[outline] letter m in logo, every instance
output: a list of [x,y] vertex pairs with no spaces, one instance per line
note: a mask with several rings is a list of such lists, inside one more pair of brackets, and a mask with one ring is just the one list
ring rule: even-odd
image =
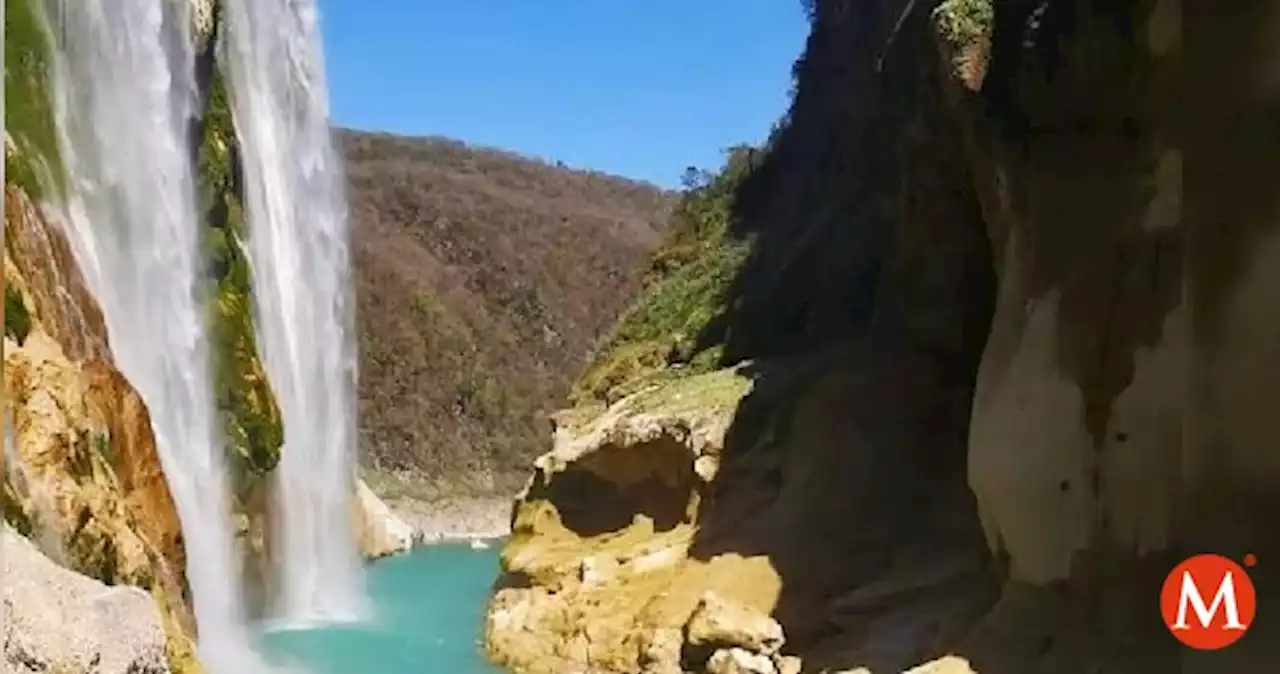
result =
[[1248,626],[1241,622],[1234,581],[1232,572],[1228,571],[1224,574],[1211,603],[1207,604],[1190,570],[1184,570],[1182,574],[1176,619],[1170,628],[1174,630],[1187,630],[1192,628],[1188,623],[1188,609],[1194,612],[1196,618],[1202,628],[1208,629],[1220,608],[1225,614],[1225,623],[1220,629],[1245,631]]
[[[1216,554],[1200,554],[1184,560],[1167,575],[1161,589],[1160,609],[1163,620],[1173,636],[1184,645],[1200,650],[1216,650],[1230,645],[1244,636],[1256,614],[1257,595],[1251,579],[1246,571],[1231,559]],[[1246,563],[1250,563],[1250,556],[1246,556]]]

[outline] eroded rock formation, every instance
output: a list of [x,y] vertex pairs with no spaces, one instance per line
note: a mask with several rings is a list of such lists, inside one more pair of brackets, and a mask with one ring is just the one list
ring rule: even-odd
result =
[[412,527],[397,516],[361,479],[356,482],[356,497],[352,502],[353,531],[357,533],[359,553],[367,559],[375,559],[392,555],[410,550],[415,543],[415,533]]
[[698,508],[716,474],[733,408],[749,387],[748,379],[733,370],[684,380],[674,389],[640,392],[604,410],[575,410],[558,415],[555,448],[536,462],[536,470],[514,512],[511,539],[501,555],[505,576],[492,602],[485,625],[489,652],[500,665],[523,671],[549,674],[592,668],[614,671],[680,672],[684,630],[705,592],[710,591],[756,611],[766,611],[776,599],[778,577],[765,561],[731,554],[708,561],[693,560],[688,553],[696,529]]
[[[1280,422],[1268,405],[1280,391],[1280,309],[1269,270],[1280,269],[1280,211],[1274,198],[1276,101],[1265,75],[1280,53],[1266,34],[1280,2],[1243,2],[1210,41],[1219,71],[1236,73],[1195,121],[1222,133],[1200,146],[1176,122],[1182,24],[1177,0],[997,2],[982,0],[818,0],[791,110],[761,164],[737,191],[733,228],[755,245],[707,341],[722,346],[728,364],[750,359],[751,392],[720,410],[713,476],[638,499],[627,474],[695,475],[706,454],[675,433],[676,453],[622,430],[646,417],[628,399],[604,411],[576,411],[515,508],[514,531],[489,617],[488,649],[518,671],[751,671],[765,667],[754,650],[695,657],[686,625],[694,603],[706,589],[774,617],[786,632],[782,653],[802,658],[804,671],[900,672],[932,659],[915,671],[1002,674],[1052,672],[1243,671],[1279,661],[1273,623],[1258,621],[1247,638],[1223,652],[1198,653],[1179,647],[1158,619],[1159,587],[1176,560],[1194,552],[1276,554],[1261,515],[1280,497],[1280,455],[1268,445]],[[667,551],[660,571],[637,573],[619,561],[656,547]],[[651,407],[679,398],[679,378],[643,394]],[[1263,603],[1276,596],[1275,574],[1259,566],[1253,575]],[[682,513],[666,531],[650,513]],[[1207,163],[1195,174],[1185,158],[1194,149]]]

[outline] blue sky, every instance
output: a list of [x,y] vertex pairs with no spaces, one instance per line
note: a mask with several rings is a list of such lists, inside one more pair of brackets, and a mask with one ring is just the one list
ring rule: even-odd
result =
[[739,142],[759,142],[786,108],[792,65],[808,32],[799,0],[320,0],[333,119],[342,126],[417,135],[441,135],[674,186],[686,166],[718,167],[722,149]]

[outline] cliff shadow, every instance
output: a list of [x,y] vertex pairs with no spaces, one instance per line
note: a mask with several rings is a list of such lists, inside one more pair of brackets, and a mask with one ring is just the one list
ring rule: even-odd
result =
[[[744,361],[755,388],[740,404],[727,436],[722,469],[703,504],[692,555],[702,560],[726,553],[767,556],[782,582],[774,613],[787,632],[787,650],[805,657],[806,670],[860,665],[895,672],[958,647],[980,672],[1069,671],[1142,671],[1180,666],[1214,672],[1208,659],[1179,655],[1151,602],[1177,555],[1210,549],[1244,555],[1243,541],[1274,549],[1259,527],[1258,506],[1275,500],[1257,485],[1219,489],[1187,523],[1179,524],[1173,548],[1149,554],[1109,549],[1104,535],[1073,562],[1069,579],[1037,587],[1005,582],[1008,560],[989,554],[967,478],[969,420],[977,371],[990,332],[996,294],[992,251],[1008,234],[977,203],[1000,187],[1025,200],[1036,187],[1042,210],[1011,208],[1035,246],[1022,251],[1036,301],[1052,288],[1064,296],[1050,357],[1087,400],[1082,424],[1095,434],[1118,395],[1132,384],[1134,356],[1179,300],[1164,296],[1170,271],[1189,261],[1197,304],[1194,361],[1230,360],[1219,351],[1224,310],[1276,208],[1263,168],[1277,163],[1274,147],[1233,141],[1208,150],[1197,174],[1215,197],[1189,207],[1188,231],[1128,231],[1151,195],[1146,174],[1115,175],[1146,162],[1140,151],[1162,122],[1130,114],[1129,104],[1150,113],[1136,41],[1147,37],[1135,18],[1152,3],[1047,2],[996,5],[994,54],[974,107],[1013,167],[1005,182],[974,174],[972,150],[956,140],[971,130],[947,113],[925,18],[935,3],[923,3],[899,22],[904,2],[817,2],[817,22],[797,71],[798,89],[788,120],[773,137],[767,155],[741,185],[732,230],[755,247],[700,346],[723,345],[726,365]],[[1274,137],[1275,96],[1258,96],[1214,117],[1216,129],[1243,122],[1261,138]],[[1102,41],[1066,57],[1075,30]],[[1203,447],[1220,469],[1241,448]],[[1102,490],[1095,473],[1093,485],[1054,478],[1055,490]],[[963,638],[982,625],[999,625],[994,641]],[[1187,415],[1213,410],[1196,389]],[[1259,590],[1274,596],[1274,574],[1259,571]],[[1099,528],[1106,530],[1109,505],[1098,495]],[[1264,662],[1242,647],[1241,663]],[[1042,451],[1044,444],[1029,436],[1026,451]],[[1029,70],[1038,81],[1018,90]],[[1042,386],[1023,393],[1043,400]],[[1111,316],[1128,308],[1132,321]]]
[[1001,572],[987,549],[966,477],[968,420],[977,368],[993,315],[995,284],[991,250],[957,124],[945,111],[929,17],[935,3],[832,1],[816,3],[815,23],[803,58],[796,64],[797,91],[787,120],[775,133],[764,158],[741,183],[734,205],[731,234],[751,242],[753,250],[727,294],[724,313],[703,332],[699,347],[723,346],[724,364],[743,362],[754,388],[739,404],[727,435],[719,474],[702,503],[691,555],[703,560],[727,553],[767,556],[782,582],[773,613],[787,632],[787,650],[805,658],[806,671],[862,665],[877,671],[899,671],[930,657],[960,636],[993,603]]

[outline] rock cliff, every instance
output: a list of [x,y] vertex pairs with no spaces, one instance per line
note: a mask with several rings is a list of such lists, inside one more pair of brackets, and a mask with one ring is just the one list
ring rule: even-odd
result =
[[[1179,647],[1159,621],[1158,589],[1176,560],[1192,553],[1275,555],[1260,514],[1280,496],[1280,455],[1268,448],[1278,423],[1267,407],[1280,381],[1280,315],[1269,270],[1280,268],[1280,216],[1274,199],[1275,151],[1275,96],[1267,76],[1280,54],[1263,29],[1280,9],[1274,1],[1245,2],[1212,39],[1203,72],[1237,73],[1217,82],[1212,108],[1194,105],[1193,130],[1237,130],[1201,143],[1182,126],[1175,85],[1182,63],[1182,9],[1176,1],[816,0],[790,112],[734,186],[726,233],[751,248],[711,312],[696,312],[697,335],[661,359],[666,369],[610,391],[641,391],[560,414],[555,444],[514,507],[512,536],[488,615],[486,645],[494,659],[521,672],[780,672],[837,670],[899,672],[935,658],[919,672],[1237,672],[1279,660],[1274,622],[1258,621],[1244,640],[1222,652],[1199,653]],[[740,637],[710,645],[694,637],[706,592],[739,607],[727,620],[742,628],[770,615],[781,627],[780,645]],[[688,386],[740,376],[751,380],[710,402],[683,407]],[[1252,572],[1262,603],[1276,600],[1276,577],[1261,563]],[[704,374],[707,353],[733,369]],[[1193,149],[1205,164],[1183,169]]]
[[5,187],[6,233],[4,263],[5,322],[4,353],[4,398],[13,441],[6,446],[4,497],[5,519],[20,533],[42,543],[46,553],[67,567],[110,585],[133,585],[149,591],[159,606],[168,636],[169,663],[175,673],[196,671],[191,649],[192,624],[186,602],[185,559],[179,522],[159,461],[145,404],[112,362],[99,309],[85,287],[62,232],[18,187]]
[[410,550],[415,543],[416,535],[414,529],[395,514],[361,479],[356,485],[356,497],[352,502],[352,512],[353,530],[357,534],[359,552],[367,559],[375,559],[392,555]]

